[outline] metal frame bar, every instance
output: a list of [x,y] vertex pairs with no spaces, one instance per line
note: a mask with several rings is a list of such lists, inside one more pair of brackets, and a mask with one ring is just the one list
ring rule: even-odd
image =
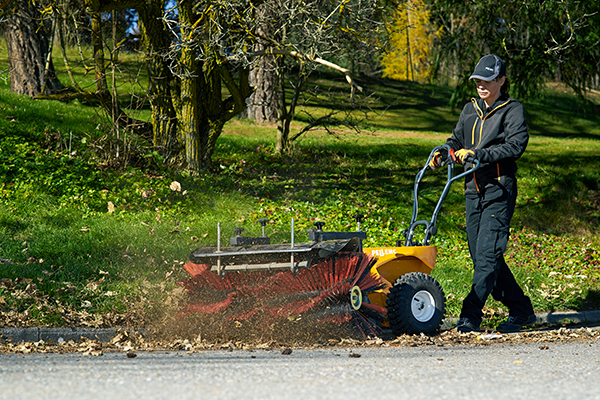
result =
[[454,171],[455,161],[451,159],[447,160],[448,173],[446,183],[434,210],[430,221],[424,220],[417,220],[418,212],[418,195],[419,185],[425,173],[429,169],[429,165],[434,155],[437,151],[444,150],[450,152],[451,148],[449,145],[445,144],[436,147],[431,151],[425,165],[417,174],[415,180],[413,194],[413,211],[410,224],[405,237],[405,246],[415,246],[413,239],[416,227],[420,225],[426,226],[423,241],[420,243],[425,246],[429,244],[432,236],[437,233],[437,229],[435,225],[438,216],[450,190],[452,183],[479,169],[480,165],[480,161],[475,158],[473,168],[454,176]]
[[[217,275],[223,276],[226,271],[242,271],[250,269],[285,269],[289,268],[293,273],[297,273],[299,268],[306,268],[310,263],[306,261],[295,262],[295,253],[306,253],[312,251],[312,248],[296,248],[295,245],[294,219],[292,217],[291,222],[291,245],[290,249],[260,250],[254,250],[231,252],[221,252],[221,223],[217,222],[217,252],[208,254],[195,254],[194,257],[199,258],[216,258],[217,263],[216,268]],[[222,266],[221,257],[248,255],[259,255],[262,254],[290,254],[290,261],[289,265],[286,263],[246,264],[243,266]]]

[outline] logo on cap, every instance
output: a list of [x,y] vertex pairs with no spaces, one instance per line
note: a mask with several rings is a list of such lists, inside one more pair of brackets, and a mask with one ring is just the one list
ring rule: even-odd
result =
[[500,58],[493,54],[491,54],[481,58],[477,64],[472,74],[469,79],[479,79],[487,81],[491,81],[499,76],[505,76],[506,72],[506,67],[504,63]]

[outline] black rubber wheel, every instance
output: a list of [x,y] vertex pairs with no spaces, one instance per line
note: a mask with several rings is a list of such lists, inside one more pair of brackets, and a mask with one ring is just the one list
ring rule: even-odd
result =
[[419,272],[414,272],[403,275],[397,279],[390,291],[386,302],[388,319],[394,335],[425,333],[427,336],[436,334],[442,323],[445,311],[445,295],[439,283],[432,276]]

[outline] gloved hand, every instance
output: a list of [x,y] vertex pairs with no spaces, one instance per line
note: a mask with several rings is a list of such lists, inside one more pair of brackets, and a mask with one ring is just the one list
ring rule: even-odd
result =
[[455,155],[459,162],[464,165],[466,162],[473,161],[475,158],[475,154],[473,150],[461,149],[457,151],[456,151]]
[[429,168],[433,170],[441,166],[441,162],[442,162],[441,158],[441,154],[440,151],[436,151],[433,155],[433,156],[430,162],[429,163]]

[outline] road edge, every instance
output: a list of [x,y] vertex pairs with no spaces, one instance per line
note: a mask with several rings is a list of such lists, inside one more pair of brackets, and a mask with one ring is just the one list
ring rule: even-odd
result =
[[[9,341],[15,343],[28,342],[38,342],[42,341],[59,343],[65,341],[79,341],[83,338],[105,342],[110,342],[120,331],[127,330],[134,330],[120,327],[112,328],[62,328],[28,327],[21,328],[9,327],[0,328],[0,341]],[[537,321],[540,324],[551,326],[586,325],[600,323],[600,310],[578,312],[572,311],[567,311],[543,313],[536,313]],[[457,318],[446,318],[443,323],[441,329],[446,330],[452,329],[457,322]],[[135,331],[144,331],[146,334],[151,330],[145,329]]]

